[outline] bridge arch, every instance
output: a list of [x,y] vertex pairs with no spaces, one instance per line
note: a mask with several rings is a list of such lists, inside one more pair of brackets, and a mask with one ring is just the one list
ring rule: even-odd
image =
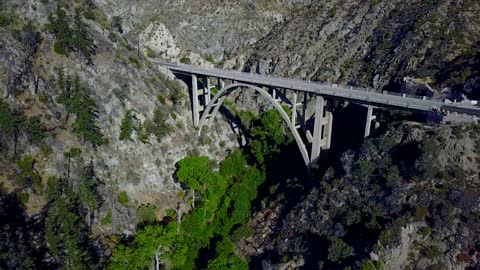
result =
[[221,106],[222,106],[226,97],[234,90],[241,87],[258,92],[268,101],[272,104],[279,113],[288,126],[293,135],[296,142],[306,165],[309,167],[311,162],[309,156],[307,149],[294,123],[292,123],[288,114],[278,102],[266,90],[256,86],[248,84],[242,83],[234,83],[219,90],[219,91],[210,101],[202,114],[198,125],[200,132],[205,125],[210,127]]

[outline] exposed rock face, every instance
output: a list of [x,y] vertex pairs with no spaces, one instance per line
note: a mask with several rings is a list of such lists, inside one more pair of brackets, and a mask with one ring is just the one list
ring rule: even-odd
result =
[[[455,85],[460,89],[467,80],[478,77],[478,62],[475,57],[465,57],[469,54],[477,54],[479,50],[479,38],[477,34],[480,28],[480,21],[474,14],[480,10],[479,1],[468,1],[454,2],[446,0],[431,2],[413,0],[405,1],[319,1],[294,13],[283,22],[276,25],[267,36],[257,42],[251,56],[245,65],[245,70],[260,73],[272,73],[285,76],[363,86],[369,86],[381,89],[397,87],[405,76],[410,76],[426,78],[431,76],[436,86]],[[455,65],[458,73],[458,63],[463,63],[464,76],[449,70],[451,65]]]
[[177,58],[180,54],[180,50],[177,46],[177,43],[174,36],[168,30],[165,25],[159,22],[154,22],[141,32],[139,36],[139,41],[142,51],[150,49],[159,56],[168,60]]
[[252,44],[265,35],[275,23],[281,21],[292,10],[311,2],[307,1],[288,0],[276,1],[271,0],[263,1],[218,1],[210,0],[198,1],[194,0],[174,1],[157,1],[145,0],[132,2],[127,0],[113,1],[94,0],[110,17],[119,16],[123,18],[123,24],[126,32],[133,36],[136,28],[149,27],[149,24],[159,21],[165,24],[170,31],[177,38],[179,46],[185,51],[192,50],[202,55],[211,55],[218,60],[227,59],[241,51],[247,46]]
[[[53,38],[51,34],[42,33],[42,40],[36,54],[30,56],[23,44],[16,40],[10,32],[0,28],[0,96],[14,108],[28,116],[40,116],[51,131],[45,143],[51,147],[53,154],[45,157],[37,146],[29,146],[19,150],[20,156],[29,155],[36,159],[35,169],[46,179],[50,176],[61,176],[65,174],[66,158],[63,153],[68,152],[71,147],[82,148],[85,160],[94,160],[95,174],[106,184],[105,195],[116,201],[117,194],[121,191],[126,191],[133,206],[154,202],[158,207],[161,216],[164,210],[175,206],[179,187],[173,178],[176,162],[190,154],[200,154],[221,161],[229,150],[238,145],[226,121],[219,120],[216,128],[205,134],[202,143],[198,143],[198,133],[192,126],[187,86],[180,82],[182,100],[175,106],[171,100],[172,90],[166,87],[167,80],[174,80],[174,76],[165,69],[154,67],[146,58],[137,59],[135,51],[130,52],[123,43],[111,40],[106,32],[95,22],[85,20],[91,27],[97,50],[93,65],[87,65],[73,53],[67,57],[57,54],[52,50]],[[83,144],[71,127],[74,116],[66,124],[64,107],[56,101],[60,93],[54,85],[58,67],[70,75],[78,75],[86,84],[98,108],[98,126],[109,143],[96,149]],[[129,109],[133,112],[137,124],[151,118],[157,109],[168,112],[166,121],[175,131],[158,140],[152,134],[146,143],[141,143],[135,130],[132,135],[133,141],[123,141],[119,139],[121,121]],[[172,57],[178,56],[178,49],[171,40],[172,37],[164,26],[157,24],[157,31],[152,28],[144,33],[146,45],[157,37],[165,42],[164,46],[154,47]],[[131,230],[135,228],[135,210],[131,211],[118,206],[118,201],[116,206],[105,204],[97,219],[102,218],[107,210],[115,210],[114,216],[127,215],[118,219],[116,225]],[[46,6],[42,4],[38,11],[46,18],[55,6]],[[0,160],[2,169],[5,164],[9,160]],[[2,180],[9,171],[1,171]],[[112,232],[119,232],[117,228],[111,227]],[[40,101],[42,96],[47,100]]]

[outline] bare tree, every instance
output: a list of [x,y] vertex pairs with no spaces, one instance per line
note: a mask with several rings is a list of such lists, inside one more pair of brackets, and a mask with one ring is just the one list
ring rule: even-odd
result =
[[167,260],[165,260],[161,261],[161,246],[160,244],[157,248],[155,255],[155,261],[154,270],[160,270],[160,268],[162,265],[167,269],[169,269],[168,264],[166,264]]

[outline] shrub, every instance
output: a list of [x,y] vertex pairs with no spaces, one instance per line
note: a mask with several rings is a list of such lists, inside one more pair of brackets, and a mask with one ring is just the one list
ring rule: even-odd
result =
[[24,178],[22,182],[29,183],[33,184],[34,190],[39,194],[42,190],[42,179],[41,177],[34,169],[35,160],[30,156],[28,156],[24,158],[26,159],[16,161],[16,164],[20,169]]
[[419,233],[423,236],[426,237],[430,235],[431,233],[431,228],[429,227],[423,227],[419,229]]
[[360,268],[360,270],[376,270],[376,268],[373,262],[369,260],[365,262],[364,262]]
[[108,211],[107,215],[100,220],[101,224],[104,225],[104,226],[112,223],[112,211]]
[[180,61],[182,63],[187,64],[191,64],[191,62],[190,58],[189,58],[186,56],[185,56],[181,58]]
[[21,204],[24,204],[28,202],[29,198],[29,194],[25,192],[21,192],[16,194],[18,200],[19,200]]
[[41,153],[46,157],[47,157],[53,153],[53,150],[51,146],[47,144],[42,144],[40,148]]
[[423,250],[424,255],[431,259],[438,257],[442,255],[442,252],[435,246],[432,245],[425,247]]
[[174,105],[181,105],[182,100],[186,97],[185,96],[182,90],[182,86],[181,85],[177,80],[173,80],[167,79],[166,82],[165,81],[167,87],[170,91],[170,97]]
[[205,59],[207,61],[211,63],[215,64],[215,60],[213,56],[213,55],[210,54],[206,56]]
[[123,192],[120,192],[117,198],[117,199],[120,203],[126,207],[129,207],[129,199],[127,193],[125,191],[121,191]]
[[415,220],[418,221],[424,221],[426,216],[428,215],[428,208],[424,206],[416,206],[415,211]]
[[138,208],[137,211],[137,218],[138,224],[142,224],[142,225],[154,223],[156,220],[156,213],[157,209],[155,205],[147,204],[148,205],[143,205]]
[[157,99],[163,106],[166,102],[165,98],[162,96],[162,95],[158,94],[160,95],[157,95]]
[[129,59],[130,63],[138,69],[140,69],[142,66],[140,62],[137,58],[133,57],[130,57]]
[[41,93],[39,96],[39,101],[45,104],[49,101],[49,95],[45,94],[46,93]]
[[113,16],[112,19],[111,26],[112,28],[117,30],[119,33],[123,33],[122,23],[122,17],[118,16]]
[[239,226],[236,230],[235,229],[232,236],[232,240],[233,240],[236,242],[240,241],[241,239],[250,237],[254,235],[255,231],[252,227],[249,226],[244,224],[244,225]]
[[53,49],[54,47],[54,52],[61,55],[66,55],[66,51],[62,43],[58,41],[55,41],[53,47],[54,45]]
[[354,251],[352,247],[351,247],[341,239],[337,237],[331,237],[330,240],[331,243],[328,249],[329,253],[328,255],[328,259],[333,262],[339,262],[345,259],[354,255]]

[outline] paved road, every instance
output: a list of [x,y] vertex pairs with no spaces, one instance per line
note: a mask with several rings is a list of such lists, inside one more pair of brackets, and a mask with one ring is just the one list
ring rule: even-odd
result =
[[396,93],[387,92],[379,93],[374,89],[362,88],[352,88],[331,84],[327,84],[291,79],[227,70],[208,68],[192,65],[167,63],[156,60],[151,60],[152,62],[166,67],[172,71],[185,74],[191,74],[202,75],[264,86],[268,86],[276,88],[282,88],[321,95],[327,97],[332,97],[351,101],[356,103],[370,105],[387,108],[394,108],[406,110],[410,110],[431,111],[435,109],[446,110],[463,114],[480,116],[480,106],[476,106],[460,103],[447,105],[443,103],[419,96],[403,96]]

